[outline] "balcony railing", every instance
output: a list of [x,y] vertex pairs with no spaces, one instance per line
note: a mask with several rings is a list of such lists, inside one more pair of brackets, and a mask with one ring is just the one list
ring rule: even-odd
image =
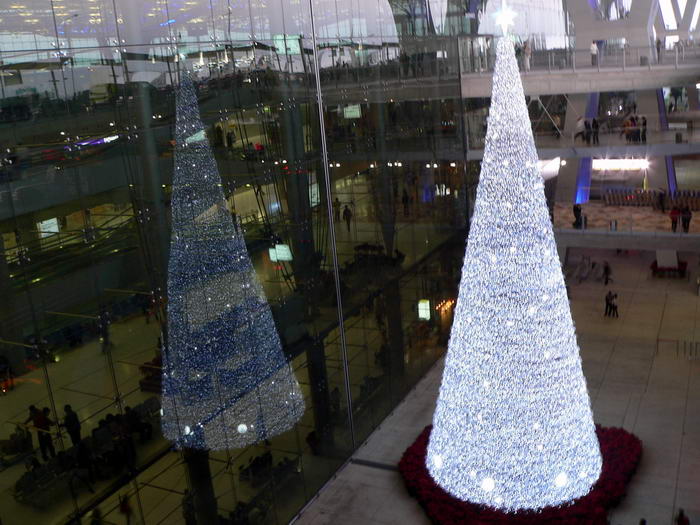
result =
[[[678,46],[671,49],[661,49],[659,53],[653,46],[635,47],[602,47],[594,57],[588,49],[568,49],[536,50],[531,53],[528,69],[524,54],[520,53],[517,59],[523,72],[540,72],[544,71],[557,72],[584,70],[622,70],[643,68],[650,69],[659,67],[668,68],[676,68],[684,66],[700,65],[700,46]],[[476,51],[470,48],[470,44],[467,39],[461,45],[461,70],[463,74],[480,74],[492,72],[495,61],[493,46],[479,47]]]

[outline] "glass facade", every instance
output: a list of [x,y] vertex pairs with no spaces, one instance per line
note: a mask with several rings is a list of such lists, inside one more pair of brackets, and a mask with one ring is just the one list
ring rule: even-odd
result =
[[[403,0],[376,1],[220,0],[18,0],[0,7],[0,394],[0,519],[4,525],[27,523],[56,524],[84,520],[98,508],[107,523],[122,523],[130,513],[138,523],[214,523],[217,515],[231,523],[287,523],[349,457],[446,349],[478,166],[467,160],[468,126],[481,130],[481,118],[468,118],[460,78],[461,68],[488,63],[489,37],[471,38],[482,2]],[[239,226],[288,359],[302,390],[306,411],[293,429],[246,448],[212,452],[176,451],[160,432],[161,353],[168,350],[167,285],[175,140],[175,91],[185,70],[193,73],[201,118],[217,164],[228,209]]]

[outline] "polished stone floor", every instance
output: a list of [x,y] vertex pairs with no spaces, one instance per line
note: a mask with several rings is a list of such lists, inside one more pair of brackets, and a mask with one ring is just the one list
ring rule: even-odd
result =
[[[700,522],[700,366],[698,310],[700,304],[695,283],[698,272],[698,257],[684,254],[693,269],[689,280],[651,278],[647,267],[655,254],[644,252],[614,253],[587,249],[585,254],[596,260],[610,260],[615,281],[608,287],[597,281],[570,284],[572,308],[596,422],[608,426],[622,426],[642,438],[645,448],[643,459],[625,500],[610,516],[610,525],[637,525],[642,517],[654,525],[670,525],[678,508],[684,508],[692,523]],[[296,525],[396,524],[420,525],[429,523],[422,510],[406,493],[395,467],[403,452],[424,426],[430,423],[441,376],[440,361],[369,438],[346,465],[326,486],[297,519]],[[609,287],[619,294],[620,319],[603,317],[603,297]],[[570,261],[574,264],[584,253],[574,249]]]

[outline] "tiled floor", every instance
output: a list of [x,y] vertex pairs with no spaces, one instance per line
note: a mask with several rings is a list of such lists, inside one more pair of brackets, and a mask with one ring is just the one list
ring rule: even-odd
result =
[[[609,319],[602,315],[605,287],[599,281],[571,285],[572,308],[596,422],[609,426],[621,426],[641,437],[645,447],[643,459],[625,500],[611,515],[611,525],[637,525],[641,517],[655,525],[670,525],[677,508],[685,508],[692,524],[700,521],[700,365],[694,342],[700,340],[698,317],[699,299],[694,285],[698,261],[697,257],[684,255],[694,267],[690,280],[652,279],[647,269],[653,253],[616,254],[589,250],[585,253],[594,259],[611,261],[615,280],[611,286],[619,295],[620,319]],[[430,423],[441,376],[441,366],[439,362],[353,456],[353,461],[340,471],[296,521],[297,525],[393,524],[421,525],[429,523],[422,510],[406,493],[395,467],[404,450],[424,426]],[[573,251],[573,260],[581,256],[581,251]]]

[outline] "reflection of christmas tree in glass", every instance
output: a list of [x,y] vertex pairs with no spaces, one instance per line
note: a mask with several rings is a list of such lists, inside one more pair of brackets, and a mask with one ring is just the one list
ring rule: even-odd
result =
[[304,411],[303,399],[297,382],[283,352],[270,309],[250,261],[241,231],[234,223],[226,205],[216,162],[209,145],[199,113],[195,88],[189,77],[184,77],[177,92],[174,170],[172,204],[172,234],[168,276],[168,346],[163,365],[163,433],[181,447],[217,449],[241,447],[286,431],[296,423]]
[[512,42],[502,37],[498,43],[486,145],[451,337],[426,460],[430,473],[439,485],[460,499],[507,510],[534,509],[562,504],[588,493],[600,474],[601,459],[568,301],[537,162],[537,156]]

